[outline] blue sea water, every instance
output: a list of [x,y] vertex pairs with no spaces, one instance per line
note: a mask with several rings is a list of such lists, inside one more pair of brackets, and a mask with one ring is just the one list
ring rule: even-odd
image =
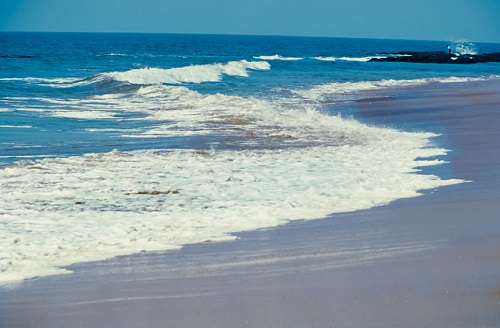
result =
[[[500,72],[499,64],[453,65],[390,63],[371,63],[345,60],[323,61],[314,59],[320,57],[346,57],[359,58],[376,55],[382,52],[446,50],[447,42],[297,37],[142,34],[29,33],[0,33],[0,40],[0,107],[4,110],[1,114],[0,143],[0,165],[6,165],[28,156],[59,155],[63,156],[120,149],[124,150],[172,147],[194,147],[207,148],[206,144],[184,138],[155,140],[147,139],[123,139],[118,133],[103,131],[88,133],[86,129],[117,128],[143,129],[152,122],[128,121],[122,119],[128,113],[121,113],[116,120],[82,120],[77,118],[53,117],[42,110],[51,105],[40,99],[86,99],[96,95],[133,92],[142,86],[112,79],[97,80],[93,83],[69,85],[62,83],[60,89],[51,85],[50,79],[76,78],[85,81],[90,81],[101,74],[109,72],[123,72],[144,68],[154,68],[165,69],[245,60],[258,61],[256,57],[277,55],[304,59],[294,61],[267,60],[273,67],[267,72],[251,72],[248,77],[224,76],[220,81],[201,83],[181,83],[191,89],[206,94],[221,94],[268,99],[286,95],[288,90],[302,89],[333,82],[356,82],[386,79],[402,80],[453,76],[460,77],[473,77],[494,75]],[[500,51],[500,44],[475,44],[480,52]],[[32,126],[30,130],[6,126]],[[49,79],[43,83],[28,78]],[[41,111],[18,110],[38,107]]]
[[[459,182],[414,173],[415,166],[437,164],[446,151],[431,144],[432,127],[422,132],[411,132],[366,126],[349,118],[349,104],[391,88],[404,88],[433,83],[461,83],[469,80],[499,78],[500,65],[493,63],[461,65],[370,62],[370,58],[389,52],[446,50],[447,42],[299,37],[141,34],[26,33],[0,33],[0,226],[0,281],[14,281],[40,275],[65,272],[60,267],[74,262],[99,259],[146,250],[166,250],[194,242],[231,239],[231,232],[274,226],[296,219],[320,218],[332,213],[376,206],[398,198],[417,196],[419,190]],[[456,53],[500,51],[500,44],[473,44],[461,42],[452,44]],[[41,256],[46,256],[47,262],[36,261]]]

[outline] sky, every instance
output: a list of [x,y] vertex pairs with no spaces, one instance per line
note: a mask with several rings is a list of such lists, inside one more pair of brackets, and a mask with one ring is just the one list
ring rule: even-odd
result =
[[131,32],[276,35],[322,36],[434,40],[464,40],[480,42],[500,42],[500,0],[0,0],[0,31],[100,32]]

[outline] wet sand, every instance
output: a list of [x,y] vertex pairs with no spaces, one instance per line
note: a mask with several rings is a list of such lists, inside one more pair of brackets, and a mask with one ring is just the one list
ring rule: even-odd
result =
[[500,327],[500,151],[500,81],[468,83],[428,85],[402,94],[393,92],[386,97],[355,103],[352,108],[355,118],[374,124],[419,130],[431,127],[431,131],[444,133],[435,141],[454,151],[447,158],[450,164],[424,169],[425,173],[437,173],[446,178],[462,178],[472,182],[426,191],[422,197],[397,201],[389,205],[356,212],[334,215],[327,219],[293,223],[277,228],[239,234],[239,241],[188,246],[179,251],[166,253],[146,253],[72,266],[73,274],[33,279],[13,289],[0,289],[0,327],[262,327]]

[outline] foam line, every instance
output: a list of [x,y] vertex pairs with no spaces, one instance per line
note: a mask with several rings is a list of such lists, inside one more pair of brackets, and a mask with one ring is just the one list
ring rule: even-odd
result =
[[405,80],[380,80],[353,82],[342,82],[330,83],[316,86],[312,88],[306,89],[293,90],[292,92],[306,99],[317,101],[332,101],[334,102],[343,98],[345,94],[354,96],[356,92],[384,89],[398,87],[408,87],[428,84],[433,83],[458,83],[478,81],[483,81],[500,78],[500,76],[494,75],[481,77],[458,77],[428,78]]
[[0,81],[4,81],[8,82],[13,81],[17,81],[29,83],[47,87],[60,88],[70,88],[80,86],[88,85],[99,81],[100,80],[95,78],[89,79],[72,77],[64,78],[50,78],[28,77],[13,77],[11,78],[0,78]]
[[[184,124],[185,131],[195,130],[201,124],[214,124],[204,133],[222,133],[243,133],[248,140],[263,138],[284,145],[275,150],[136,152],[117,152],[22,162],[0,169],[0,220],[3,224],[0,233],[0,282],[7,283],[34,277],[69,272],[63,267],[72,263],[98,260],[143,251],[175,249],[187,244],[235,239],[231,233],[281,225],[293,220],[305,220],[321,218],[333,213],[357,210],[385,204],[396,199],[417,196],[420,190],[462,182],[458,180],[441,180],[437,176],[417,174],[417,166],[439,164],[425,158],[447,154],[445,150],[432,147],[429,140],[434,135],[426,133],[409,133],[388,129],[369,127],[358,122],[324,115],[312,109],[284,109],[262,101],[221,95],[202,95],[183,87],[157,86],[142,87],[136,96],[157,101],[169,100],[175,107],[176,99],[191,99],[193,110],[181,115],[187,106],[157,111],[164,115],[175,112],[177,124]],[[226,104],[221,116],[214,115],[219,104]],[[206,110],[209,103],[218,104],[212,109]],[[289,141],[295,147],[286,146]]]
[[0,128],[10,128],[25,129],[29,129],[33,127],[29,125],[0,125]]
[[305,59],[302,57],[286,57],[276,54],[275,55],[265,56],[254,56],[255,59],[266,60],[273,60],[290,61],[297,61]]
[[322,61],[343,61],[362,62],[367,62],[374,58],[386,58],[386,56],[375,56],[355,57],[324,57],[320,56],[318,57],[313,57],[314,59]]

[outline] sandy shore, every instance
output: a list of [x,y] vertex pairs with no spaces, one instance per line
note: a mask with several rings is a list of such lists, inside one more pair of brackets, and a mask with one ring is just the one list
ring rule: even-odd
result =
[[428,191],[421,197],[397,201],[387,206],[333,216],[323,220],[293,223],[273,229],[240,234],[237,242],[188,246],[175,253],[147,253],[73,266],[74,274],[30,280],[14,289],[0,289],[0,327],[270,327],[500,327],[500,98],[500,82],[482,82],[432,85],[418,88],[403,96],[397,93],[354,104],[354,116],[364,122],[419,130],[431,126],[433,132],[444,132],[435,141],[455,151],[447,158],[452,163],[424,170],[449,178],[462,178],[472,182]]

